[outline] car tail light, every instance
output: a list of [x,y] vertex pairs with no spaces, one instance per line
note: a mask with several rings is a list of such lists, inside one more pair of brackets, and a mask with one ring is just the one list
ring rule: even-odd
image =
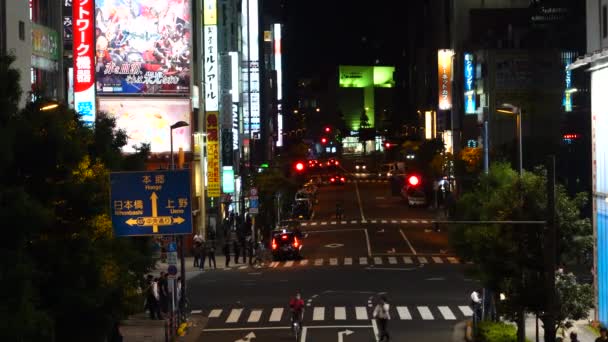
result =
[[337,161],[333,162],[336,164],[334,165],[339,165],[339,162]]
[[273,238],[271,246],[272,250],[276,250],[277,248],[276,240]]
[[332,178],[331,177],[330,182],[334,182],[335,180],[336,179]]
[[283,235],[280,237],[284,240],[287,240],[288,239],[288,235]]
[[294,237],[293,247],[296,248],[300,247],[298,246],[300,245],[298,240],[297,237]]
[[343,178],[342,176],[341,181],[344,182],[345,180],[344,176]]

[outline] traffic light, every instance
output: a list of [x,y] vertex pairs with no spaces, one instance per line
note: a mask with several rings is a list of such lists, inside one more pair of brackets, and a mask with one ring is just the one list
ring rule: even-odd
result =
[[419,177],[415,175],[412,175],[408,177],[408,184],[411,186],[416,186],[420,184],[420,179]]
[[386,142],[385,144],[385,148],[388,149],[393,145],[389,142]]
[[326,133],[330,133],[331,132],[331,128],[328,126],[327,125],[324,129],[325,134]]
[[327,142],[327,138],[323,137],[321,139],[321,143],[324,144],[328,143]]
[[300,161],[295,163],[294,167],[297,172],[303,172],[305,168],[305,166],[303,162]]

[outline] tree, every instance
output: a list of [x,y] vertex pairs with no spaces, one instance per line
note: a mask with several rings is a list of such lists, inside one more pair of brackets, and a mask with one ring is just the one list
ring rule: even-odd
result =
[[[109,170],[124,170],[125,164],[135,169],[143,169],[149,148],[140,145],[139,152],[129,157],[122,157],[120,149],[126,142],[124,132],[116,130],[114,121],[99,114],[95,130],[84,124],[76,113],[62,105],[55,109],[47,111],[39,110],[48,100],[39,98],[18,112],[3,112],[0,124],[0,131],[5,140],[3,162],[0,166],[0,218],[9,229],[5,229],[0,254],[2,265],[0,276],[8,281],[0,282],[0,320],[4,326],[0,331],[0,341],[105,341],[116,322],[130,314],[141,310],[141,299],[138,289],[142,276],[152,268],[153,262],[148,238],[114,238],[109,213]],[[0,70],[2,79],[15,82],[16,77],[4,77],[15,72],[5,63]],[[16,96],[9,94],[5,98],[10,100],[6,108],[17,110]],[[14,85],[5,88],[15,89]]]
[[[545,309],[545,292],[541,284],[544,284],[543,232],[541,225],[476,225],[474,226],[454,226],[450,231],[450,243],[462,258],[474,262],[476,274],[483,284],[495,293],[506,293],[506,300],[502,302],[499,308],[504,315],[518,322],[519,336],[521,337],[525,312],[539,313],[542,320]],[[524,172],[522,178],[505,163],[492,164],[489,174],[480,176],[478,184],[470,191],[465,193],[457,202],[451,213],[455,219],[480,221],[491,220],[544,220],[546,216],[546,172],[540,168],[532,172]],[[580,194],[571,198],[562,186],[557,186],[556,199],[559,226],[558,249],[560,262],[566,265],[574,263],[576,254],[588,254],[590,245],[586,243],[592,232],[588,219],[580,218],[580,210],[585,204],[586,195]],[[570,306],[587,306],[586,301],[580,301],[581,296],[561,296],[559,300],[560,310],[566,310]]]
[[594,298],[593,287],[588,284],[578,284],[574,273],[568,273],[558,272],[556,275],[556,289],[560,304],[556,319],[557,325],[555,327],[562,330],[562,334],[565,338],[565,330],[573,325],[571,321],[587,318],[590,309],[594,304]]

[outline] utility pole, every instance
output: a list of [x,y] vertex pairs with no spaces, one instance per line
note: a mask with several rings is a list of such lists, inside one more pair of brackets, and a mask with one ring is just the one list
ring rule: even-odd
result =
[[544,250],[545,252],[545,275],[546,309],[543,321],[545,333],[545,342],[554,342],[556,337],[556,330],[555,326],[556,318],[556,287],[555,280],[556,276],[555,272],[556,268],[557,246],[557,218],[556,213],[555,156],[548,156],[547,165],[547,224],[544,232],[545,242]]

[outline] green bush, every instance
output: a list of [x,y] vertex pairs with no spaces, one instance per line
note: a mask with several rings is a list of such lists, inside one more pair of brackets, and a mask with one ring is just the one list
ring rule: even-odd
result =
[[484,342],[517,342],[516,327],[513,325],[500,322],[484,321],[478,324],[478,328],[476,333],[476,337],[475,341]]

